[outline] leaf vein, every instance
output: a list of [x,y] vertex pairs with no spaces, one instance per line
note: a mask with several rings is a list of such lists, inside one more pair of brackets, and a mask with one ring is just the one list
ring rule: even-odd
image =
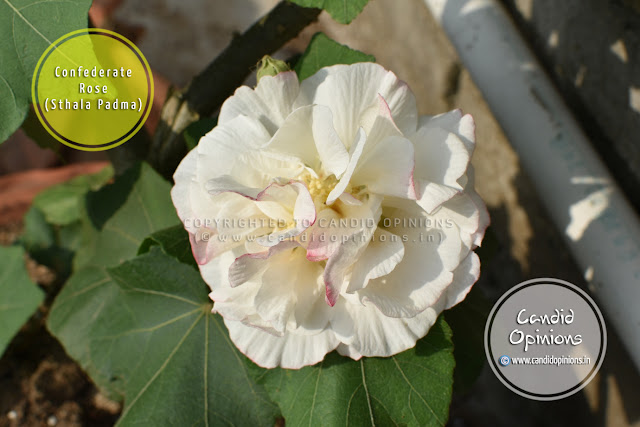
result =
[[127,416],[130,411],[135,405],[139,399],[147,390],[154,381],[155,381],[168,365],[173,357],[177,352],[180,348],[184,342],[204,315],[203,313],[199,315],[180,340],[174,348],[160,367],[149,380],[126,408],[121,417],[120,422]]
[[15,99],[15,94],[13,90],[5,78],[1,75],[0,74],[0,79],[9,89],[14,106],[15,107],[17,108],[18,107],[16,97]]
[[[28,20],[21,14],[19,10],[15,7],[7,0],[3,0],[13,11],[15,15],[17,15],[37,34],[43,39],[50,45],[53,43],[45,36]],[[15,43],[15,37],[14,39],[14,45]]]
[[349,423],[349,419],[351,406],[353,399],[355,396],[357,392],[361,387],[363,385],[359,384],[355,389],[351,396],[350,397],[347,404],[346,424],[348,427]]
[[215,321],[216,326],[220,331],[222,336],[224,337],[227,344],[231,349],[235,357],[239,364],[247,382],[253,396],[266,403],[273,405],[273,403],[265,399],[262,395],[258,394],[254,388],[253,381],[250,379],[245,365],[238,355],[237,350],[235,346],[230,340],[229,336],[225,332],[220,325],[218,321]]
[[371,425],[375,426],[374,414],[373,413],[371,403],[370,395],[368,390],[368,386],[367,386],[363,360],[361,358],[360,362],[361,368],[362,381],[364,389],[368,407],[370,417]]
[[69,295],[65,298],[58,301],[57,300],[57,304],[60,305],[76,297],[92,290],[104,284],[109,282],[111,279],[108,277],[103,278],[103,279],[93,283]]
[[316,382],[313,396],[312,405],[310,409],[309,422],[309,426],[311,426],[312,421],[314,413],[315,405],[317,394],[320,376],[322,371],[323,363],[324,365],[324,360],[323,360],[320,365],[318,369],[317,368],[318,374],[316,380]]
[[139,292],[139,293],[155,295],[178,300],[199,307],[201,307],[202,304],[180,296],[171,294],[164,292],[147,289],[139,288],[131,288],[124,290],[127,292]]
[[199,308],[188,312],[187,312],[175,317],[160,323],[156,325],[145,328],[132,329],[117,335],[99,337],[94,339],[94,341],[103,340],[112,340],[127,336],[139,333],[153,332],[164,327],[179,321],[180,320],[190,316],[201,310]]
[[[412,391],[418,395],[425,405],[433,415],[436,420],[441,426],[445,425],[443,421],[439,418],[435,412],[429,404],[415,388],[411,382],[409,381],[404,372],[398,363],[395,356],[392,356],[392,359],[394,362],[401,375]],[[413,414],[413,409],[412,412]]]

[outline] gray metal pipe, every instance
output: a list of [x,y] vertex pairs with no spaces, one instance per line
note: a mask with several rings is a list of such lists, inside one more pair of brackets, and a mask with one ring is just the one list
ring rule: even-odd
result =
[[445,30],[511,143],[515,148],[526,171],[533,181],[544,204],[584,273],[590,288],[620,335],[636,366],[640,371],[640,221],[590,143],[501,5],[496,0],[425,0],[426,4]]

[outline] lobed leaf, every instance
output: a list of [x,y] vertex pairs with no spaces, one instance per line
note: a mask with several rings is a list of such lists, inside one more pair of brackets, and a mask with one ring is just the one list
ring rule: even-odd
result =
[[339,64],[352,64],[360,62],[376,62],[374,57],[340,44],[331,39],[322,33],[316,33],[312,38],[306,50],[296,64],[294,68],[301,81],[314,74],[323,67]]
[[[178,219],[169,194],[170,185],[146,164],[142,164],[119,176],[114,183],[87,195],[87,214],[93,223],[84,231],[89,235],[75,256],[73,273],[54,302],[48,318],[48,327],[63,345],[69,354],[91,373],[87,344],[90,339],[91,327],[107,304],[117,295],[117,289],[108,276],[106,268],[117,265],[135,257],[144,238],[154,232],[178,223]],[[115,397],[119,394],[108,379],[104,381],[92,375],[95,382]]]
[[266,373],[262,379],[273,399],[279,404],[288,426],[310,425],[348,426],[383,425],[430,426],[444,426],[447,422],[452,390],[454,362],[451,330],[441,316],[425,338],[419,341],[414,348],[389,358],[365,358],[355,361],[334,353],[327,356],[324,361],[314,366],[296,370],[273,370]]
[[106,266],[112,266],[127,260],[135,256],[141,243],[146,237],[154,232],[179,223],[170,195],[171,184],[160,176],[145,162],[132,168],[119,177],[113,184],[103,187],[98,191],[87,194],[86,207],[88,217],[95,229],[96,235],[92,237],[73,262],[76,270],[87,264]]
[[369,1],[370,0],[289,0],[303,7],[323,9],[329,13],[334,20],[342,24],[348,24],[360,14]]
[[71,265],[75,251],[87,243],[94,231],[88,222],[84,204],[87,193],[100,188],[114,175],[112,167],[107,167],[94,174],[79,176],[67,182],[52,187],[40,193],[36,196],[30,209],[24,217],[24,231],[21,239],[23,244],[31,256],[38,262],[54,270],[60,280],[65,280],[71,272]]
[[[210,313],[212,304],[208,297],[208,289],[196,269],[179,261],[184,255],[185,235],[169,196],[169,184],[145,164],[120,177],[111,185],[93,194],[88,203],[98,230],[94,244],[84,250],[87,254],[54,302],[48,321],[49,328],[91,377],[110,397],[124,401],[124,409],[118,425],[273,425],[278,414],[277,406],[270,401],[263,387],[255,383],[249,373],[257,370],[233,347],[221,318]],[[110,205],[120,201],[124,191],[125,201],[109,218]],[[108,203],[104,211],[100,209],[100,203]]]
[[92,0],[0,0],[0,118],[0,142],[5,141],[21,124],[27,116],[31,94],[31,83],[36,64],[44,51],[58,38],[71,31],[87,27],[88,19],[88,11]]
[[148,252],[154,246],[159,246],[165,254],[172,256],[181,262],[197,268],[197,263],[194,258],[189,240],[188,234],[181,224],[157,232],[152,234],[143,241],[139,249],[138,254],[143,254]]
[[19,247],[0,247],[0,356],[2,354],[13,337],[20,328],[33,313],[44,298],[44,293],[30,279],[24,266],[24,250]]
[[83,323],[83,340],[74,344],[84,346],[80,361],[94,381],[101,385],[106,384],[124,400],[124,410],[117,425],[232,425],[273,426],[278,413],[276,405],[271,403],[263,387],[255,383],[249,373],[256,371],[230,341],[222,319],[210,312],[212,304],[208,297],[208,288],[195,269],[162,252],[161,247],[153,246],[148,252],[115,267],[89,272],[96,277],[82,277],[83,282],[93,283],[94,289],[102,289],[100,305],[98,311],[85,307],[97,296],[89,297],[82,289],[64,297],[57,305],[70,307],[75,313],[68,319]]
[[96,191],[108,182],[113,176],[113,168],[109,166],[94,174],[82,175],[74,178],[69,181],[52,187],[38,194],[34,199],[33,206],[41,211],[44,215],[47,222],[56,225],[67,225],[76,221],[81,220],[81,206],[87,193],[92,190]]

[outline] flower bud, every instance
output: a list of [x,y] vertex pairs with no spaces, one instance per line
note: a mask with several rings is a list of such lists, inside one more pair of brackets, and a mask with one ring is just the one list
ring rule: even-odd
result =
[[291,70],[287,63],[283,61],[273,58],[269,55],[265,55],[260,61],[258,65],[257,76],[257,81],[259,81],[262,77],[267,76],[274,76],[282,72],[290,71]]

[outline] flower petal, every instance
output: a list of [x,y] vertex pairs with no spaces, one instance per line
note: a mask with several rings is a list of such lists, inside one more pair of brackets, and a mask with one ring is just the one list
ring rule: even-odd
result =
[[[320,280],[322,269],[318,264],[306,260],[302,249],[293,247],[265,260],[266,268],[261,278],[261,286],[254,300],[254,306],[258,315],[280,333],[284,333],[286,329],[295,330],[299,325],[306,326],[305,321],[320,322],[324,321],[324,323],[315,325],[315,329],[324,329],[329,319],[329,312],[324,312],[324,319],[318,317],[318,312],[313,319],[308,318],[304,312],[296,311],[296,305],[299,300],[309,303],[312,298],[317,302],[321,302],[321,297],[322,284]],[[304,308],[311,310],[314,304],[309,304]],[[295,316],[302,314],[300,320]]]
[[447,289],[442,298],[443,309],[447,309],[452,307],[463,301],[473,286],[478,280],[480,273],[480,262],[479,258],[474,252],[470,252],[467,257],[463,260],[454,272],[454,277],[452,283]]
[[[229,204],[233,204],[234,211],[238,213],[243,211],[246,206],[242,200],[225,197],[221,197],[214,201],[207,194],[204,188],[198,182],[198,155],[197,148],[189,153],[183,160],[174,175],[175,184],[171,191],[171,196],[180,218],[189,234],[193,255],[198,264],[204,264],[221,253],[237,246],[242,243],[221,236],[215,226],[215,220],[220,212]],[[256,230],[246,229],[242,233],[247,234]]]
[[417,202],[427,213],[431,213],[444,203],[460,193],[460,191],[454,188],[444,185],[413,178],[418,199]]
[[404,255],[404,245],[399,237],[379,227],[375,232],[365,251],[354,264],[353,270],[347,287],[346,292],[351,293],[366,287],[369,281],[386,275],[390,273],[402,259]]
[[[250,201],[249,205],[241,206],[236,205],[232,210],[227,210],[228,216],[220,218],[224,212],[221,208],[218,212],[219,233],[224,234],[232,240],[237,236],[244,236],[248,235],[259,236],[258,231],[263,233],[257,240],[262,246],[272,246],[284,240],[298,235],[313,224],[316,218],[315,206],[307,188],[303,183],[296,181],[290,181],[286,184],[272,183],[262,190],[244,186],[227,175],[212,179],[207,182],[206,187],[211,195],[218,197],[226,195],[228,199],[233,199],[233,194]],[[273,231],[276,227],[285,227],[281,230]],[[251,228],[252,221],[256,224]],[[222,233],[223,227],[226,231]]]
[[350,65],[337,65],[321,69],[317,73],[303,81],[300,86],[300,94],[295,103],[296,106],[315,104],[328,106],[334,114],[333,118],[336,131],[343,142],[353,142],[358,129],[367,110],[376,103],[378,95],[382,96],[387,102],[394,119],[399,129],[406,134],[413,134],[417,127],[417,110],[415,98],[406,84],[398,79],[393,73],[386,70],[378,64],[368,63],[359,63]]
[[235,193],[255,201],[262,190],[259,188],[254,188],[246,186],[239,182],[231,175],[221,175],[207,181],[205,184],[205,188],[211,196],[216,196],[222,193],[229,192]]
[[347,284],[347,272],[350,268],[362,255],[368,246],[375,231],[381,215],[380,198],[371,197],[367,205],[355,206],[344,205],[340,208],[350,220],[349,230],[338,232],[337,246],[333,247],[326,264],[323,277],[326,289],[326,301],[328,305],[333,307]]
[[406,201],[407,208],[394,210],[385,209],[384,214],[389,221],[388,231],[396,235],[405,238],[403,259],[388,275],[369,281],[368,286],[356,292],[364,304],[370,303],[374,305],[384,314],[391,317],[412,317],[434,304],[452,282],[453,276],[452,271],[459,265],[462,246],[458,229],[454,224],[444,223],[440,224],[433,222],[434,218],[426,214],[414,202]]
[[414,174],[417,195],[420,205],[429,213],[461,191],[466,184],[466,178],[465,173],[475,146],[475,126],[470,115],[463,116],[459,109],[447,113],[435,116],[425,116],[420,118],[417,132],[410,137],[415,147],[416,164]]
[[368,155],[381,141],[390,136],[404,136],[400,129],[396,126],[389,106],[384,98],[378,94],[376,106],[370,109],[370,114],[368,114],[364,121],[363,126],[367,132],[368,138],[364,157],[366,158]]
[[307,259],[311,261],[321,261],[326,260],[334,254],[342,243],[347,241],[360,232],[368,228],[368,237],[372,234],[380,217],[381,211],[380,207],[381,197],[371,196],[366,204],[357,205],[344,203],[340,200],[335,203],[334,209],[324,209],[318,213],[318,219],[307,237]]
[[246,116],[259,121],[273,135],[291,112],[293,103],[299,92],[299,81],[294,71],[280,73],[275,76],[265,76],[259,80],[255,90],[245,86],[238,88],[233,95],[224,102],[219,113],[218,123],[223,124],[228,122],[239,116]]
[[332,328],[342,343],[338,348],[340,354],[348,356],[357,360],[361,357],[387,357],[406,350],[415,346],[417,340],[422,338],[436,321],[439,312],[431,309],[427,309],[412,318],[391,318],[387,317],[374,307],[347,303],[340,300],[339,304],[335,306],[336,312],[331,322]]
[[475,182],[475,171],[472,164],[470,165],[467,171],[468,182],[466,186],[465,191],[469,196],[477,207],[479,211],[479,224],[478,229],[473,236],[473,244],[476,246],[480,246],[485,234],[486,230],[491,223],[489,213],[485,204],[474,188]]
[[197,150],[194,149],[187,154],[176,170],[173,177],[175,184],[171,191],[171,195],[172,201],[177,211],[178,216],[182,221],[187,231],[195,231],[195,227],[191,226],[191,219],[195,219],[195,215],[193,211],[192,194],[198,191],[199,187],[197,179],[198,165],[198,157]]
[[[285,185],[272,184],[259,195],[257,203],[259,207],[273,219],[285,220],[287,225],[285,229],[271,233],[258,239],[259,243],[265,246],[272,246],[282,241],[299,235],[316,222],[316,209],[312,198],[307,188],[302,182],[292,181]],[[266,206],[273,208],[274,204],[284,209],[279,210],[276,217],[275,212],[267,213]],[[292,226],[287,224],[292,222]]]
[[350,182],[353,173],[357,165],[364,148],[367,138],[364,131],[361,127],[356,134],[356,141],[351,145],[350,154],[349,152],[350,159],[347,167],[339,181],[329,194],[325,203],[329,205],[333,204],[344,192]]
[[337,348],[339,353],[357,360],[362,357],[384,357],[393,355],[413,347],[418,339],[424,337],[442,311],[461,302],[477,280],[479,273],[479,260],[475,253],[471,253],[468,258],[463,261],[455,272],[452,284],[433,305],[411,318],[389,318],[372,306],[364,306],[340,302],[336,307],[336,313],[331,321],[332,328],[342,343]]
[[[258,327],[281,336],[287,331],[310,335],[317,334],[326,328],[331,314],[322,298],[324,287],[322,280],[322,267],[318,264],[306,260],[304,251],[295,241],[285,241],[261,253],[240,255],[229,267],[229,281],[231,289],[216,289],[211,292],[211,297],[216,300],[214,309],[228,319],[241,321],[246,325]],[[246,287],[246,291],[241,290]]]
[[249,287],[243,287],[231,288],[229,280],[229,269],[235,260],[243,254],[243,248],[238,247],[223,253],[206,264],[199,266],[200,272],[204,280],[211,290],[210,298],[214,301],[227,301],[247,292]]
[[476,234],[480,232],[480,211],[469,195],[465,192],[460,193],[441,205],[439,209],[433,214],[434,219],[442,221],[452,221],[459,230],[461,240],[464,245],[461,252],[461,259],[467,256],[468,252],[475,248],[475,240]]
[[462,141],[468,149],[470,156],[472,155],[475,148],[475,124],[471,114],[463,115],[460,109],[433,116],[423,116],[419,118],[418,128],[425,126],[442,128],[457,135]]
[[348,268],[361,256],[365,249],[372,233],[368,233],[364,230],[360,230],[338,245],[335,252],[329,258],[326,265],[323,276],[326,290],[325,298],[328,305],[332,307],[335,305],[343,289],[345,282],[345,274]]
[[299,369],[304,366],[313,365],[323,360],[326,354],[332,351],[338,346],[339,342],[332,331],[328,329],[314,335],[302,335],[287,333],[281,337],[276,336],[257,328],[247,326],[240,322],[225,319],[225,324],[228,328],[231,339],[240,351],[261,367],[268,368],[281,367],[287,369]]
[[217,256],[242,244],[242,242],[231,239],[227,239],[226,236],[220,236],[217,230],[207,227],[202,227],[193,232],[189,232],[189,238],[192,250],[192,253],[198,265],[203,265],[207,263]]
[[413,175],[414,171],[414,148],[411,142],[404,137],[396,136],[390,136],[383,139],[368,153],[366,158],[362,158],[351,180],[353,185],[365,185],[370,192],[376,194],[406,198],[415,199],[415,195]]
[[416,178],[430,182],[443,184],[462,191],[462,187],[457,183],[458,178],[465,174],[470,160],[470,155],[466,146],[457,135],[441,128],[427,126],[420,128],[412,138],[415,147],[416,163]]
[[216,176],[223,175],[232,175],[232,171],[238,162],[242,162],[244,153],[254,153],[270,141],[271,135],[260,122],[244,116],[239,116],[223,124],[219,124],[208,133],[203,136],[196,148],[198,155],[199,182],[204,182]]
[[339,176],[343,173],[349,162],[349,154],[344,144],[334,129],[332,112],[328,107],[316,105],[309,105],[296,109],[287,119],[268,144],[268,149],[296,156],[304,163],[314,169],[321,170],[327,175],[332,174]]
[[257,275],[265,271],[269,265],[267,260],[273,256],[292,249],[298,246],[297,242],[287,241],[283,241],[276,245],[271,247],[266,251],[255,253],[244,254],[236,259],[229,268],[228,277],[229,285],[232,287],[240,286]]

